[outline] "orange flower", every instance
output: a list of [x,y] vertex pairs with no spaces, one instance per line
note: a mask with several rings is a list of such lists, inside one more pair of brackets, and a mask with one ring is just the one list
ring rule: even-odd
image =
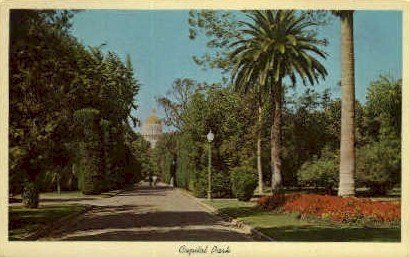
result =
[[319,218],[327,218],[337,222],[347,222],[356,221],[364,218],[379,222],[379,221],[383,222],[400,221],[401,218],[400,203],[396,202],[377,202],[366,199],[361,199],[353,197],[343,198],[335,196],[311,194],[288,194],[284,195],[266,196],[260,198],[258,201],[258,205],[267,210],[280,210],[286,213],[297,212],[301,214],[301,216],[313,216]]

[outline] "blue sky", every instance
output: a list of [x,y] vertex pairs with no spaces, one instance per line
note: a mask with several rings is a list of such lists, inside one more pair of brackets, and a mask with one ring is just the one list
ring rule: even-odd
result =
[[[158,108],[155,101],[155,97],[164,95],[176,78],[192,78],[198,81],[216,82],[221,76],[219,72],[210,70],[204,71],[192,61],[192,55],[202,55],[206,50],[205,41],[200,39],[192,41],[188,37],[188,11],[159,11],[88,10],[76,14],[73,20],[73,26],[72,33],[85,45],[95,46],[105,43],[104,49],[116,52],[121,58],[125,58],[126,54],[130,54],[136,77],[141,82],[141,88],[137,99],[139,107],[136,116],[143,121],[149,115],[152,108]],[[402,14],[398,11],[356,11],[354,18],[354,27],[356,67],[356,96],[360,101],[364,101],[367,86],[381,74],[389,74],[397,78],[402,78]],[[340,90],[337,85],[340,80],[340,24],[337,18],[331,24],[320,29],[319,35],[328,39],[330,43],[325,49],[330,56],[323,62],[329,74],[325,81],[316,86],[319,90],[330,87],[332,94],[336,97],[340,96]],[[303,85],[298,90],[303,92]]]

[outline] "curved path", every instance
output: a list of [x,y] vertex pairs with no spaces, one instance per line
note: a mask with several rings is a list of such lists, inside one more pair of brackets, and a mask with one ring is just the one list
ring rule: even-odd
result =
[[39,240],[51,240],[104,241],[108,240],[113,241],[252,241],[251,237],[240,230],[233,227],[219,217],[210,213],[199,204],[196,199],[181,192],[163,185],[153,188],[146,185],[141,185],[132,190],[121,193],[116,196],[87,202],[93,205],[93,209],[63,224],[46,237]]

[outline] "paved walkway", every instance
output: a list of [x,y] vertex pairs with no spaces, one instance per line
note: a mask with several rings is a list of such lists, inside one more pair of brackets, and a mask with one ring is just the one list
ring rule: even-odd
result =
[[103,241],[107,240],[114,241],[252,241],[249,235],[225,222],[221,218],[210,213],[199,204],[196,199],[181,192],[163,185],[153,188],[146,185],[142,185],[133,190],[124,192],[113,197],[83,202],[94,205],[93,209],[73,219],[59,227],[46,237],[39,240],[52,240]]

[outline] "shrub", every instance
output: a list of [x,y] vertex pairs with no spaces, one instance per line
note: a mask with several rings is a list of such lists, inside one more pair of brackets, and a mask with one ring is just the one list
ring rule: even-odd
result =
[[322,154],[321,158],[306,162],[302,166],[298,172],[298,180],[301,185],[305,186],[322,187],[326,188],[328,193],[330,193],[333,187],[337,186],[338,180],[339,159],[337,154],[332,153],[328,150],[324,150]]
[[35,183],[31,182],[25,182],[22,194],[22,201],[24,206],[28,208],[37,208],[39,203],[39,192],[37,187]]
[[200,197],[201,198],[206,197],[207,193],[207,177],[205,173],[205,171],[196,171],[195,174],[193,181],[193,193],[196,197]]
[[[211,189],[212,191],[212,197],[220,198],[224,198],[232,196],[230,180],[228,175],[224,172],[220,171],[212,171],[211,179],[212,179]],[[193,192],[196,197],[206,197],[208,189],[208,170],[206,169],[196,173],[194,180],[194,185]]]
[[357,159],[356,180],[359,185],[369,187],[372,194],[384,194],[396,184],[400,182],[401,172],[401,153],[400,140],[396,139],[389,140],[388,138],[379,142],[372,143],[359,149]]
[[245,166],[241,167],[236,167],[231,170],[231,174],[232,193],[238,200],[243,201],[249,201],[253,195],[254,191],[257,186],[257,176],[255,171],[251,168]]

